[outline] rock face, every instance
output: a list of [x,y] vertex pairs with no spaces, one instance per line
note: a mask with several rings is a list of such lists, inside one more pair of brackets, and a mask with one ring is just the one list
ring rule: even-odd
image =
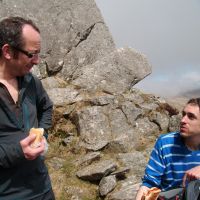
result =
[[103,90],[109,93],[122,93],[129,89],[138,82],[145,77],[151,73],[151,68],[146,59],[143,55],[130,48],[121,48],[123,49],[118,49],[108,54],[104,57],[91,65],[87,65],[81,68],[81,70],[77,72],[77,78],[72,81],[73,84],[84,88],[88,90],[96,91],[97,90]]
[[[158,97],[144,94],[133,86],[151,73],[151,67],[145,56],[133,49],[129,48],[116,49],[114,42],[94,0],[47,0],[17,0],[1,0],[0,5],[0,18],[12,15],[27,17],[33,20],[40,27],[42,38],[41,61],[39,67],[34,67],[33,72],[40,78],[54,104],[53,126],[50,132],[50,155],[47,161],[55,190],[57,199],[97,199],[99,195],[103,199],[111,200],[134,199],[151,149],[158,135],[162,132],[177,130],[180,118],[177,110]],[[89,195],[88,181],[91,182],[90,187],[96,188],[94,193]],[[77,183],[77,177],[83,181]]]

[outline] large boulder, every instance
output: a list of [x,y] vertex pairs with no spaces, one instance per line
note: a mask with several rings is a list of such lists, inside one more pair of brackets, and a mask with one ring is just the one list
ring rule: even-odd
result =
[[76,78],[72,82],[73,84],[85,89],[94,91],[98,90],[105,91],[109,93],[120,94],[130,89],[134,85],[151,73],[151,67],[148,62],[145,56],[132,49],[128,48],[121,48],[111,52],[101,59],[91,65],[87,65],[81,68],[80,71],[76,70]]

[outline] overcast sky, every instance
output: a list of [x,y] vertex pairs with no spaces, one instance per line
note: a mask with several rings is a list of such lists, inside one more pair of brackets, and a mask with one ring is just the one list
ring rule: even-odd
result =
[[117,48],[129,46],[146,55],[149,62],[152,66],[152,74],[147,77],[136,86],[145,91],[162,96],[179,94],[179,92],[200,88],[200,0],[116,0],[95,0],[111,33],[116,44]]

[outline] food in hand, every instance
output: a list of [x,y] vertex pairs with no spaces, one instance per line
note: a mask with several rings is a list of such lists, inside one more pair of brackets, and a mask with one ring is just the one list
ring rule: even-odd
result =
[[31,135],[35,134],[36,136],[35,141],[34,139],[33,144],[32,142],[30,146],[33,148],[36,148],[40,146],[43,136],[44,132],[44,129],[42,128],[31,128],[29,134]]
[[143,196],[142,200],[157,200],[157,199],[159,196],[159,194],[161,191],[159,188],[154,187],[150,188],[150,189],[147,194],[143,195]]

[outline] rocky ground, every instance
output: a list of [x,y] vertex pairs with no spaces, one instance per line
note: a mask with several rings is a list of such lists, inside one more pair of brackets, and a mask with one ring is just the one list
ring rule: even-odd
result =
[[[172,131],[177,129],[180,116],[177,108],[181,107],[178,100],[176,101],[177,105],[175,106],[175,99],[173,99],[172,107],[166,100],[150,95],[145,94],[135,89],[126,93],[122,96],[116,96],[102,93],[94,96],[88,94],[84,94],[86,99],[78,101],[73,104],[55,106],[54,111],[54,125],[50,133],[49,141],[50,143],[50,149],[47,155],[47,162],[52,180],[53,187],[56,194],[57,199],[69,199],[89,200],[102,199],[113,200],[134,199],[137,190],[146,164],[148,160],[149,154],[158,135],[171,130]],[[110,117],[108,121],[103,117],[105,113]],[[118,111],[120,106],[122,112]],[[98,134],[95,136],[95,129]],[[114,138],[110,138],[110,133]]]

